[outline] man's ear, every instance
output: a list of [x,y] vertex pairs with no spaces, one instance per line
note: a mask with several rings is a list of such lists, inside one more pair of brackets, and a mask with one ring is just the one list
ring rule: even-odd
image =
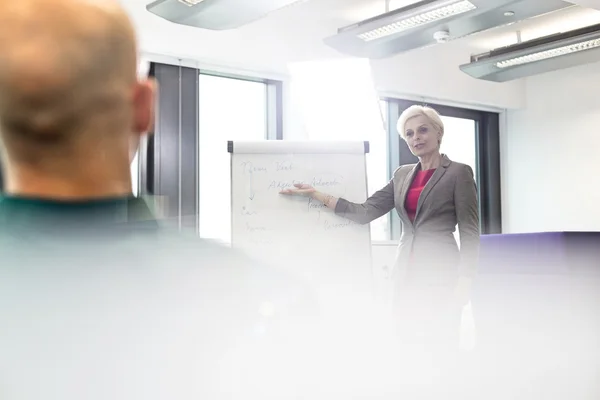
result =
[[155,79],[150,79],[138,82],[137,82],[134,89],[133,98],[133,108],[134,112],[133,119],[133,132],[140,135],[144,135],[153,130],[155,117],[155,102],[157,90],[157,85]]

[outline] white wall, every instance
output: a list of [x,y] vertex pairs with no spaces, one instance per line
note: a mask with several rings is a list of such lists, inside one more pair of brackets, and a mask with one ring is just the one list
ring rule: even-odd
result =
[[503,227],[506,232],[561,231],[575,230],[588,231],[600,231],[600,178],[598,174],[600,163],[600,97],[597,92],[600,79],[600,62],[528,78],[526,82],[526,109],[507,112],[506,128],[502,135],[502,165]]

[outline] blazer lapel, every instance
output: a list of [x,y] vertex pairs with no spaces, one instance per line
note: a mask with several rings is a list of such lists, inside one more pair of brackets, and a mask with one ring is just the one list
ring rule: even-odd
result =
[[406,211],[405,206],[405,202],[408,191],[413,180],[415,175],[420,168],[420,163],[417,163],[412,169],[406,176],[403,183],[400,194],[401,204],[400,212],[401,212],[404,220],[410,223],[410,220]]
[[447,168],[451,162],[449,158],[443,154],[441,163],[425,186],[419,197],[416,211],[415,220],[416,222],[420,210],[423,204],[427,197],[430,193],[433,188],[439,181],[445,173]]

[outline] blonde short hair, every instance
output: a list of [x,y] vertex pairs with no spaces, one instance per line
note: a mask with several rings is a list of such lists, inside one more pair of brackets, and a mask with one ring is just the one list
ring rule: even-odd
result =
[[439,113],[434,109],[428,106],[412,105],[403,112],[400,116],[397,123],[397,129],[402,138],[406,140],[406,135],[405,128],[406,122],[410,119],[418,116],[422,116],[426,118],[431,125],[443,135],[444,133],[444,125]]

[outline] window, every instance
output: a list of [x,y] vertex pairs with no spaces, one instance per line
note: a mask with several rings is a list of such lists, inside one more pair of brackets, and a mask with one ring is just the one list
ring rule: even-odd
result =
[[139,156],[138,158],[139,151],[137,151],[135,156],[131,164],[132,190],[133,195],[137,197],[139,192]]
[[470,119],[442,116],[442,120],[444,124],[444,135],[441,147],[441,152],[448,155],[452,160],[469,165],[474,171],[476,182],[478,176],[476,135],[477,137],[476,121]]
[[270,95],[274,83],[201,73],[199,83],[199,232],[201,237],[214,239],[227,243],[231,241],[230,155],[227,151],[227,142],[231,140],[240,140],[249,141],[264,140],[271,136],[272,127],[270,121],[278,125],[279,118],[271,118],[270,104],[272,99]]

